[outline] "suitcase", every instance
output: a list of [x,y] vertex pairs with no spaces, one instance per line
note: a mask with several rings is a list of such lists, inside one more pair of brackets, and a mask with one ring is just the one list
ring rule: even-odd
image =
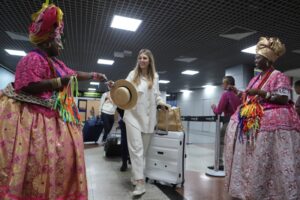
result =
[[153,136],[150,143],[146,158],[146,164],[145,173],[146,181],[148,180],[161,181],[166,183],[171,184],[175,187],[179,185],[183,186],[184,182],[185,160],[186,156],[185,151],[185,132],[176,132],[168,131],[169,132],[162,131],[157,131]]
[[106,158],[107,157],[121,157],[121,136],[116,134],[110,134],[110,135],[107,139],[104,148]]
[[90,119],[85,122],[83,129],[83,141],[86,142],[92,142],[92,141],[96,143],[98,140],[100,136],[103,129],[103,122],[99,119]]

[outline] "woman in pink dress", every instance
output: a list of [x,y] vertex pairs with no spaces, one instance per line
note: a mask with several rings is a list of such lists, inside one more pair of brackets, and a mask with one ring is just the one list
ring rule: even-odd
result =
[[[62,11],[54,5],[45,3],[40,11],[32,16],[33,22],[29,30],[30,41],[38,47],[21,59],[16,68],[15,82],[0,92],[0,199],[8,200],[62,200],[66,199],[83,200],[87,199],[87,189],[82,134],[76,106],[74,103],[71,111],[60,113],[53,108],[53,103],[50,98],[67,86],[70,81],[75,75],[79,81],[91,79],[102,81],[106,79],[105,75],[97,73],[76,72],[70,69],[61,61],[56,58],[62,48],[61,35],[63,30]],[[73,101],[72,94],[69,100]]]
[[232,116],[226,132],[225,161],[226,181],[225,186],[231,196],[242,199],[257,200],[267,199],[278,200],[300,199],[300,121],[294,108],[292,103],[290,103],[291,89],[290,79],[282,73],[274,69],[273,65],[277,58],[283,55],[285,51],[285,47],[278,38],[269,38],[261,37],[256,48],[256,52],[255,65],[263,71],[251,80],[244,94],[247,94],[247,100],[255,98],[263,109],[263,114],[260,120],[260,126],[257,132],[251,130],[245,134],[244,130],[241,130],[245,125],[242,120],[241,113],[241,108]]

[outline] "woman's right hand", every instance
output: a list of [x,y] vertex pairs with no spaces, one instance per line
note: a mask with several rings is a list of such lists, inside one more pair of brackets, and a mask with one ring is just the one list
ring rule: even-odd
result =
[[108,87],[110,90],[114,85],[114,81],[110,80],[105,83]]
[[93,79],[101,82],[107,81],[107,77],[104,75],[106,74],[98,73],[95,72]]

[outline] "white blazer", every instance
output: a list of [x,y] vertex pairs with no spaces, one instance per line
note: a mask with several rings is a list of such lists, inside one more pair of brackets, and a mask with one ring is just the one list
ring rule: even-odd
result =
[[[154,83],[152,89],[148,89],[148,86],[146,78],[141,78],[140,84],[136,87],[138,94],[138,98],[136,106],[129,110],[125,110],[123,119],[126,123],[130,123],[131,125],[135,127],[139,130],[144,133],[153,133],[154,131],[155,126],[157,122],[156,115],[157,110],[157,106],[160,102],[164,102],[160,96],[159,85],[158,81],[159,79],[158,74],[155,74]],[[133,82],[134,71],[131,71],[126,79],[127,80],[131,82]]]

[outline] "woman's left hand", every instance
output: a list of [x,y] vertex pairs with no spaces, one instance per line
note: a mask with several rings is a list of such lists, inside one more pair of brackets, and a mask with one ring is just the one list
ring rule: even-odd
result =
[[158,105],[160,106],[162,110],[169,110],[171,107],[172,106],[168,104],[163,102],[160,102]]

